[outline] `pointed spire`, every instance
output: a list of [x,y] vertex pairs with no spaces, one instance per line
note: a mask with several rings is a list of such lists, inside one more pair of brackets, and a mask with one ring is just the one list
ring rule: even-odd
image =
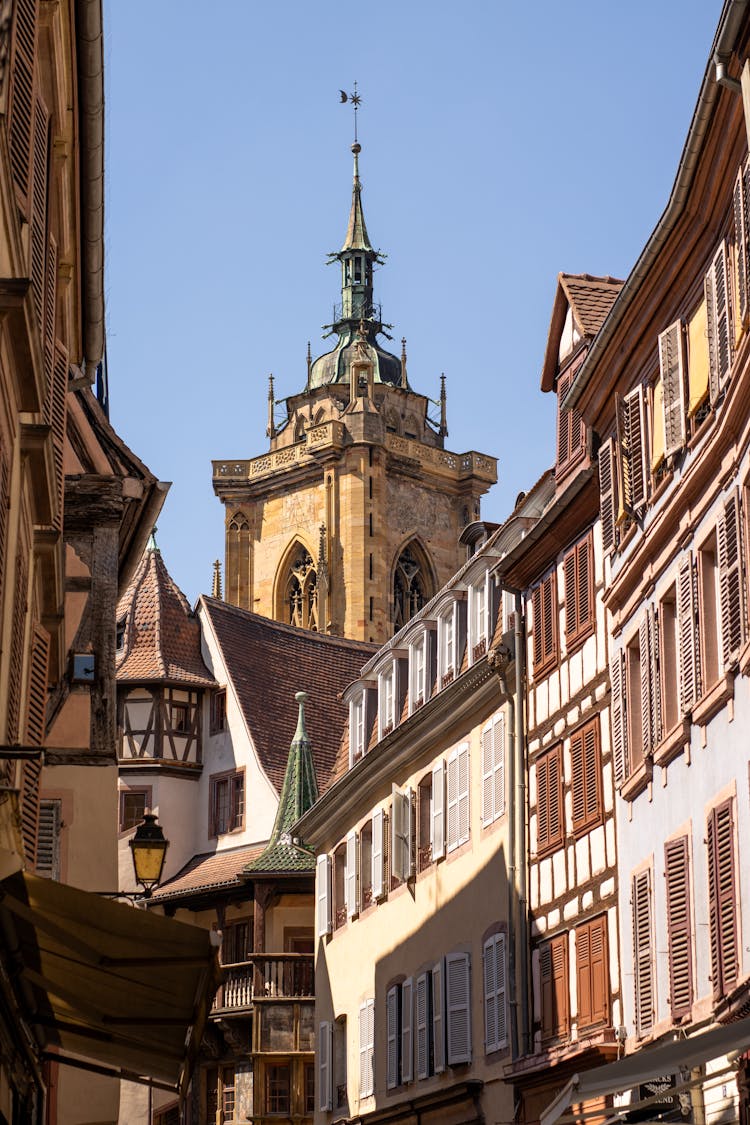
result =
[[314,867],[314,857],[303,848],[294,843],[291,836],[291,830],[298,819],[314,804],[318,797],[318,790],[310,738],[307,732],[305,720],[305,703],[308,698],[308,692],[300,691],[294,695],[298,706],[298,716],[296,729],[291,745],[275,821],[269,841],[263,852],[243,870],[256,871],[306,870]]
[[406,338],[402,336],[401,369],[401,385],[408,388],[407,369]]
[[443,372],[441,375],[441,381],[440,404],[441,416],[439,434],[442,438],[448,436],[447,421],[446,377]]
[[213,565],[213,572],[212,595],[215,598],[221,600],[222,596],[221,567],[220,559],[216,559]]
[[311,342],[308,339],[307,346],[307,354],[306,358],[307,366],[307,376],[308,384],[309,386],[312,364]]
[[351,146],[354,157],[352,201],[346,237],[341,251],[356,250],[374,252],[370,242],[365,223],[361,199],[362,188],[359,175],[358,156],[361,151],[361,145],[357,141]]
[[268,416],[266,436],[272,439],[275,435],[274,410],[274,378],[272,374],[269,377],[268,395],[267,397],[268,403],[267,407],[268,411]]

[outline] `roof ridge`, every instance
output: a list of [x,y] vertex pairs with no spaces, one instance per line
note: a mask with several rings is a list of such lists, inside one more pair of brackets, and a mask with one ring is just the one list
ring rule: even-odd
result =
[[354,638],[344,637],[303,628],[262,615],[225,601],[202,593],[198,600],[204,602],[208,608],[216,608],[242,617],[257,622],[262,626],[275,631],[287,633],[303,640],[314,639],[314,643],[321,643],[356,649],[362,648],[377,651],[380,646],[374,642],[360,641]]

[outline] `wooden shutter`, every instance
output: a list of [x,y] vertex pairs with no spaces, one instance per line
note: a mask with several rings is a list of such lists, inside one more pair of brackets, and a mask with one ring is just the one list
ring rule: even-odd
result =
[[664,434],[664,451],[665,457],[676,454],[684,447],[686,440],[684,347],[682,323],[679,319],[659,335],[659,355],[663,402]]
[[494,761],[493,724],[489,724],[482,732],[482,806],[481,813],[483,826],[491,824],[494,818]]
[[415,990],[416,1054],[416,1061],[417,1079],[421,1080],[429,1077],[429,1037],[430,993],[430,974],[424,973],[417,977]]
[[576,966],[578,1017],[578,1023],[580,1027],[587,1027],[591,1025],[592,1021],[590,938],[589,927],[585,925],[576,929]]
[[538,674],[546,670],[555,662],[557,655],[557,603],[555,587],[556,574],[553,570],[534,590],[532,594],[533,622],[533,673]]
[[552,967],[552,956],[550,943],[544,943],[539,950],[540,980],[541,1035],[543,1041],[552,1037],[555,1032],[554,1001]]
[[[653,745],[652,732],[652,695],[651,690],[652,680],[651,667],[649,658],[650,646],[650,622],[648,608],[639,624],[639,651],[640,673],[641,715],[641,745],[643,755],[647,754]],[[637,762],[630,761],[630,769],[634,768]]]
[[587,830],[594,825],[600,823],[603,815],[603,807],[599,721],[598,717],[571,735],[572,809],[572,824],[574,832]]
[[60,842],[61,820],[61,800],[40,800],[39,813],[35,873],[39,876],[56,880],[60,879]]
[[532,646],[532,662],[534,671],[541,666],[542,662],[543,628],[542,630],[542,591],[541,586],[537,586],[532,592],[532,619],[533,623]]
[[25,218],[29,217],[29,201],[33,123],[35,50],[37,17],[37,0],[15,0],[15,20],[13,32],[13,50],[10,77],[10,162],[19,206]]
[[388,990],[386,998],[387,1049],[386,1064],[386,1086],[389,1090],[395,1088],[399,1083],[399,1029],[400,1015],[399,1011],[400,991],[400,986],[396,985]]
[[692,1009],[692,941],[690,911],[689,866],[688,837],[684,836],[670,841],[665,846],[666,909],[667,913],[670,990],[670,1006],[672,1017],[675,1021]]
[[43,335],[44,323],[45,293],[47,274],[46,264],[48,244],[47,210],[48,198],[49,174],[50,122],[49,114],[42,100],[37,95],[35,99],[34,116],[33,169],[30,232],[30,269],[32,288],[39,332]]
[[444,1016],[445,1004],[444,973],[444,959],[440,959],[434,966],[432,972],[432,996],[434,1071],[437,1075],[445,1070],[445,1020]]
[[687,552],[680,560],[678,570],[677,595],[677,607],[679,642],[679,659],[680,703],[683,714],[690,712],[698,696],[698,673],[696,593],[694,567],[691,553]]
[[651,721],[652,735],[652,744],[655,749],[663,737],[663,693],[661,671],[660,630],[659,614],[655,606],[649,608],[649,652],[650,674],[650,690],[652,709]]
[[640,386],[623,398],[617,397],[617,419],[620,477],[620,498],[624,512],[633,515],[646,503],[646,467],[643,387]]
[[566,409],[564,405],[564,401],[573,382],[575,373],[568,371],[558,380],[558,432],[557,455],[557,470],[558,475],[573,462],[582,451],[585,443],[585,430],[578,408]]
[[593,623],[594,600],[593,593],[593,539],[591,532],[566,554],[563,561],[565,600],[566,643],[569,647],[587,633]]
[[605,555],[611,553],[615,546],[616,518],[615,493],[615,483],[614,444],[611,438],[601,445],[598,453],[600,518],[601,523],[603,551]]
[[729,668],[737,656],[743,641],[744,630],[741,529],[739,498],[735,490],[726,502],[720,514],[718,524],[718,542],[721,618],[722,650],[724,669]]
[[562,758],[562,747],[558,745],[537,760],[537,848],[540,853],[562,844],[563,834]]
[[736,982],[738,974],[738,965],[733,813],[731,799],[711,811],[708,823],[708,870],[711,960],[711,972],[714,998],[718,999],[726,994]]
[[403,881],[405,877],[403,860],[404,854],[403,802],[402,795],[394,783],[392,786],[392,793],[390,827],[391,835],[390,845],[391,863],[391,876],[398,881]]
[[607,925],[606,916],[603,915],[576,929],[576,964],[578,1007],[578,1027],[587,1027],[609,1021],[609,995]]
[[372,824],[372,892],[374,900],[382,897],[384,890],[383,822],[383,809],[378,809],[373,813]]
[[43,348],[44,367],[47,402],[51,400],[54,371],[55,352],[57,261],[57,245],[53,236],[49,234],[47,247],[45,277],[44,298]]
[[628,753],[627,742],[627,735],[625,685],[625,655],[623,651],[614,652],[610,665],[611,699],[611,715],[615,785],[622,784],[625,774],[625,765]]
[[450,953],[445,957],[446,975],[446,997],[447,1061],[450,1066],[471,1062],[470,954],[466,953]]
[[7,734],[8,742],[14,744],[19,742],[21,733],[21,710],[28,588],[28,560],[26,552],[20,544],[16,556],[13,614],[11,629],[11,644],[9,656],[8,707]]
[[331,901],[331,859],[329,855],[325,854],[317,856],[317,932],[319,937],[328,935],[332,932]]
[[493,788],[494,818],[504,815],[505,811],[505,716],[502,712],[495,720],[492,725],[494,762],[494,783]]
[[502,933],[495,936],[495,957],[496,965],[495,969],[497,988],[497,1021],[498,1047],[503,1049],[507,1044],[507,973],[506,950],[506,936]]
[[445,856],[445,769],[442,759],[432,769],[431,825],[431,845],[432,859],[436,860]]
[[68,354],[58,343],[54,350],[54,361],[52,373],[52,384],[49,399],[49,418],[46,419],[51,426],[53,442],[53,453],[57,502],[54,524],[58,529],[62,526],[64,485],[64,468],[63,461],[66,430],[68,371],[69,373]]
[[357,833],[353,831],[347,835],[346,848],[345,892],[347,916],[351,919],[358,912],[357,893]]
[[562,933],[540,947],[540,973],[542,1012],[542,1038],[546,1039],[566,1035],[569,1029],[569,996],[567,935]]
[[497,1011],[497,990],[495,944],[495,937],[491,937],[484,943],[483,952],[484,998],[485,1028],[485,1049],[486,1053],[496,1050],[498,1046]]
[[406,1084],[413,1081],[413,983],[412,978],[407,978],[403,983],[401,989],[401,1081]]
[[639,1037],[646,1035],[652,1029],[654,1018],[653,959],[654,954],[653,941],[651,901],[651,873],[649,868],[634,876],[632,886],[633,944],[636,1030]]
[[50,643],[50,636],[40,624],[34,624],[29,670],[25,730],[25,738],[28,745],[39,746],[43,744],[46,728],[46,716],[48,681],[48,666]]
[[458,844],[460,845],[468,841],[470,833],[470,774],[469,751],[468,745],[464,745],[458,749],[457,762],[458,784],[458,805],[457,809],[458,825]]
[[458,755],[455,749],[448,758],[447,767],[447,851],[452,851],[457,847],[458,839]]
[[731,342],[729,320],[729,297],[726,246],[723,240],[715,255],[705,279],[705,289],[707,312],[709,351],[709,385],[711,404],[715,402],[724,386],[729,373],[731,362]]
[[746,188],[746,178],[748,170],[746,166],[741,166],[735,184],[733,196],[733,206],[735,226],[735,240],[737,259],[739,302],[739,316],[742,323],[746,325],[748,314],[748,286],[750,279],[750,262],[748,258],[748,240],[747,217]]
[[369,1049],[369,1001],[366,1001],[359,1009],[359,1090],[360,1097],[368,1097],[371,1092],[371,1053]]
[[322,1021],[319,1026],[318,1045],[318,1077],[319,1107],[322,1112],[329,1112],[333,1109],[332,1088],[332,1025],[326,1021]]

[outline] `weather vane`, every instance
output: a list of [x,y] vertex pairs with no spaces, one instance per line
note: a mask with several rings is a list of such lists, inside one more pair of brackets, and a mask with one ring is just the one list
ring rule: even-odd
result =
[[351,102],[354,108],[354,141],[358,144],[357,127],[357,115],[359,106],[362,100],[357,91],[357,83],[355,80],[354,87],[354,92],[347,94],[342,88],[340,91],[340,100],[341,104]]

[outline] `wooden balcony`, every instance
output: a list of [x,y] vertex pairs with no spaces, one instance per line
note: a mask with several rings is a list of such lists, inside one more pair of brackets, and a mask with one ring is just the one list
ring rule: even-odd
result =
[[224,965],[222,969],[223,979],[215,998],[212,1010],[219,1011],[247,1009],[255,1002],[314,999],[314,956],[310,954],[287,953],[283,954],[253,954],[246,961]]

